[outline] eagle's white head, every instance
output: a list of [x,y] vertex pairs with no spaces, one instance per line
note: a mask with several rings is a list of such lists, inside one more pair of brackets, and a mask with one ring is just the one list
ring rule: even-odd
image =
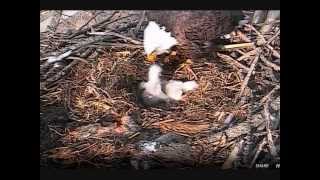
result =
[[151,20],[144,31],[144,50],[147,55],[151,55],[153,53],[156,55],[161,55],[159,54],[167,53],[170,48],[177,44],[177,40],[173,37],[172,37],[170,32],[166,32],[164,27],[159,28],[161,27],[155,22]]

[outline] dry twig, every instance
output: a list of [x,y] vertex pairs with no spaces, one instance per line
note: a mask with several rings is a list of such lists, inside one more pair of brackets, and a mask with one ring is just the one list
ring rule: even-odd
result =
[[270,49],[273,53],[274,56],[278,58],[280,58],[280,54],[275,50],[274,49],[273,47],[269,45],[262,34],[254,27],[252,25],[246,24],[245,26],[249,27],[251,29],[258,35],[259,39],[257,41],[257,45],[263,45]]
[[225,45],[221,46],[222,51],[223,50],[230,49],[239,48],[243,48],[254,47],[254,43],[241,43],[239,44],[235,44]]
[[266,57],[261,54],[260,57],[262,62],[263,62],[268,66],[272,68],[276,71],[280,71],[280,66],[277,65],[269,61],[265,58]]
[[258,53],[256,56],[256,57],[252,63],[248,72],[242,84],[240,89],[240,93],[238,97],[239,98],[241,97],[244,91],[244,90],[247,86],[247,85],[252,73],[253,72],[258,61],[260,56],[260,51],[261,50],[257,49]]
[[251,56],[255,55],[257,53],[256,49],[253,50],[248,52],[244,54],[236,60],[239,61],[241,61],[245,59],[250,57]]
[[135,33],[139,33],[137,32],[139,31],[142,24],[145,18],[146,11],[144,11],[143,10],[142,15],[135,29]]
[[133,43],[133,44],[140,45],[143,43],[139,41],[138,41],[126,36],[120,34],[115,32],[91,32],[87,34],[92,35],[96,35],[107,36],[105,35],[115,36],[129,41]]
[[59,72],[55,75],[52,77],[47,79],[46,82],[49,84],[56,81],[61,78],[66,74],[66,70],[67,72],[70,68],[78,63],[78,61],[74,61],[72,62]]
[[233,167],[233,162],[238,159],[238,154],[240,150],[242,147],[244,141],[242,140],[237,144],[236,144],[234,148],[231,152],[229,156],[222,166],[222,169],[229,169]]
[[270,100],[270,97],[274,92],[280,88],[280,86],[276,85],[266,96],[261,99],[260,103],[262,103],[262,104],[268,100],[269,98]]
[[249,72],[250,69],[242,64],[238,62],[231,57],[230,56],[219,53],[217,53],[218,56],[224,60],[225,60],[230,64],[234,65],[239,68],[244,70],[245,72]]
[[264,108],[264,114],[266,123],[267,137],[267,141],[270,152],[273,157],[276,157],[277,155],[276,149],[274,143],[272,136],[271,125],[271,118],[270,118],[271,116],[268,109],[269,109],[269,105],[271,100],[270,99],[265,103]]
[[119,11],[115,11],[113,14],[106,19],[102,21],[101,22],[94,25],[90,27],[86,28],[82,30],[81,29],[76,32],[68,37],[66,38],[68,39],[72,39],[72,38],[82,34],[88,31],[92,28],[96,28],[105,23],[111,20],[118,12]]
[[261,151],[262,151],[262,149],[267,142],[266,143],[266,138],[264,138],[261,143],[260,143],[253,159],[250,165],[250,168],[252,168]]
[[[80,31],[86,26],[100,14],[104,13],[103,12],[103,11],[96,13],[83,25],[77,30]],[[109,20],[113,17],[115,13],[113,14],[108,18]]]
[[280,33],[280,30],[278,30],[274,35],[274,36],[269,39],[266,43],[266,44],[270,44]]

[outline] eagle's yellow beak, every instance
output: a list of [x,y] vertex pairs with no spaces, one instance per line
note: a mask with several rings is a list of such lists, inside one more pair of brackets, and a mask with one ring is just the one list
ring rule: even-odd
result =
[[151,54],[148,54],[146,60],[150,62],[155,62],[157,58],[157,57],[156,53],[152,52]]

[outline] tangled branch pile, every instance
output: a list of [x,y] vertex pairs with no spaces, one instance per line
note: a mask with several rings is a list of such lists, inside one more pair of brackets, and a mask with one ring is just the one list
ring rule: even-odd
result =
[[[40,119],[41,158],[40,165],[45,166],[70,167],[95,167],[116,168],[123,167],[141,169],[161,167],[179,167],[183,168],[204,166],[230,168],[254,167],[254,163],[268,163],[273,166],[280,161],[280,23],[274,23],[271,30],[262,34],[258,27],[247,22],[243,24],[230,34],[215,60],[204,59],[198,62],[180,67],[172,66],[165,69],[164,78],[184,80],[196,79],[199,84],[198,91],[189,93],[186,100],[167,107],[157,108],[148,108],[141,105],[137,97],[137,85],[146,78],[149,65],[145,60],[142,44],[143,28],[147,23],[142,11],[81,11],[67,18],[60,12],[49,11],[44,13],[55,13],[51,29],[41,33],[40,48],[41,110]],[[245,12],[248,17],[253,17],[252,12]]]

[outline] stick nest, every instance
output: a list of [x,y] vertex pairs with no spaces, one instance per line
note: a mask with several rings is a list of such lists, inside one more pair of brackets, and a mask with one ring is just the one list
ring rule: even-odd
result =
[[[41,33],[40,102],[41,159],[39,163],[43,166],[72,167],[83,167],[128,168],[145,166],[178,167],[197,166],[226,167],[231,161],[232,167],[252,167],[252,163],[279,162],[280,150],[278,146],[280,142],[279,118],[280,60],[280,25],[275,23],[272,32],[263,35],[251,25],[240,26],[231,34],[231,38],[227,40],[227,44],[237,44],[235,48],[221,50],[217,59],[202,59],[182,68],[168,64],[163,73],[163,79],[196,80],[200,85],[196,91],[188,93],[186,100],[167,107],[148,108],[141,105],[137,97],[137,87],[140,82],[146,80],[149,65],[145,60],[141,40],[142,29],[147,23],[139,11],[134,12],[128,11],[116,11],[109,16],[107,22],[102,18],[94,23],[88,23],[97,31],[109,30],[112,23],[118,24],[117,29],[113,29],[114,34],[103,37],[88,35],[85,26],[73,32],[73,36],[69,34],[58,32]],[[155,153],[146,153],[137,147],[143,142],[151,142],[167,133],[183,137],[183,141],[171,142],[161,146]],[[67,49],[73,49],[73,53],[61,61],[51,64],[46,64],[46,57],[65,53]],[[59,26],[58,31],[64,31]]]

